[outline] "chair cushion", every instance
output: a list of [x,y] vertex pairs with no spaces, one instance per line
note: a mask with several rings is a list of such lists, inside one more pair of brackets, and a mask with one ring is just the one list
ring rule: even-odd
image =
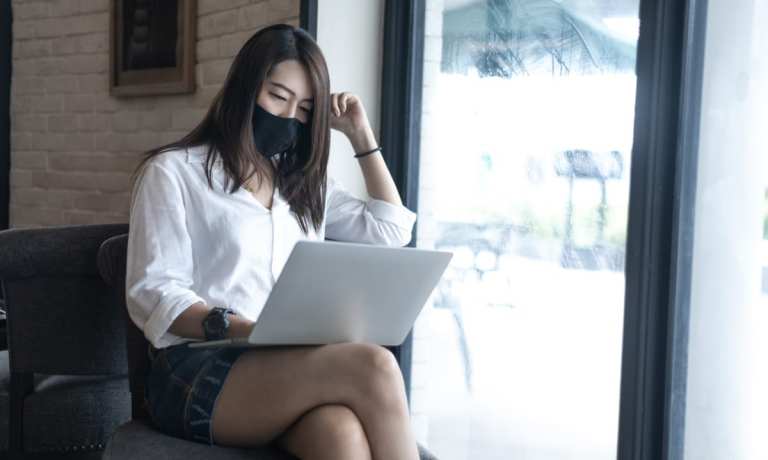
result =
[[26,452],[66,452],[90,450],[101,450],[115,429],[130,419],[131,411],[127,377],[115,376],[98,377],[64,376],[35,376],[35,392],[26,397],[24,405],[24,444]]
[[283,460],[296,459],[292,456],[275,448],[237,449],[213,446],[169,436],[151,427],[147,422],[134,420],[119,427],[107,444],[102,460],[140,459],[144,460],[161,459],[175,460],[173,459],[192,460],[215,458],[219,460]]
[[[130,419],[130,396],[126,377],[114,376],[107,377],[97,376],[52,376],[36,374],[34,380],[35,392],[25,399],[25,411],[24,440],[26,452],[70,452],[102,449],[112,432],[121,424]],[[0,351],[0,452],[8,449],[9,419],[9,382],[8,351]]]

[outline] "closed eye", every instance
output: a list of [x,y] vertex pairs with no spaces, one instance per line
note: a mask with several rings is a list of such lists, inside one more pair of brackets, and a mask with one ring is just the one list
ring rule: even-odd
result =
[[[272,93],[270,93],[270,95],[277,99],[284,101],[288,100],[287,99],[276,94]],[[301,109],[307,113],[311,113],[311,109],[308,109],[304,107],[300,107],[300,109]]]

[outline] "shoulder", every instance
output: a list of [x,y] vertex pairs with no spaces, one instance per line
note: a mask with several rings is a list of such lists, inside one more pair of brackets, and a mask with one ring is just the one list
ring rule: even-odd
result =
[[206,154],[206,150],[204,146],[188,147],[180,147],[164,150],[154,155],[144,162],[139,173],[142,176],[149,175],[170,177],[176,181],[182,183],[189,180],[189,173],[196,163],[203,163]]
[[173,148],[156,154],[146,162],[147,167],[158,167],[172,173],[179,172],[184,169],[188,159],[188,151],[184,148]]
[[143,163],[137,172],[132,187],[134,195],[137,187],[152,190],[152,194],[184,188],[184,184],[187,180],[187,175],[185,171],[188,162],[187,149],[183,148],[173,148],[155,154]]

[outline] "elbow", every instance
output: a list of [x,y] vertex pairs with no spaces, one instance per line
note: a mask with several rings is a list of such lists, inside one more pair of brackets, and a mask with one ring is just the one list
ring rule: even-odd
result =
[[169,328],[177,317],[185,310],[192,305],[199,302],[205,303],[205,300],[188,287],[190,283],[184,280],[163,278],[159,279],[136,278],[128,277],[126,284],[126,304],[130,318],[138,328],[142,330],[147,340],[157,348],[161,348],[170,345],[169,338],[166,333],[173,335]]
[[414,231],[416,219],[417,217],[415,213],[413,213],[413,217],[409,224],[398,226],[398,235],[397,246],[402,247],[406,246],[410,244],[414,236]]
[[375,237],[376,243],[388,246],[397,247],[407,246],[412,241],[415,224],[417,217],[416,213],[403,206],[376,199],[373,199],[368,201],[368,221],[370,225],[371,232]]
[[382,245],[393,247],[403,247],[408,245],[413,238],[413,226],[407,227],[398,226],[390,223],[379,224],[377,233],[378,237],[376,243]]
[[401,229],[398,233],[398,237],[395,242],[392,246],[400,247],[404,247],[408,245],[412,241],[413,237],[413,233],[412,229]]

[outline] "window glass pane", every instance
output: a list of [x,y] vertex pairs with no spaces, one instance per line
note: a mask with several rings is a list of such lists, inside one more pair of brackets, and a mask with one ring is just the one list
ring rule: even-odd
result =
[[685,459],[727,460],[768,458],[768,341],[768,173],[768,34],[764,28],[768,21],[768,1],[735,0],[730,2],[709,1],[708,8],[695,216],[684,451]]
[[634,70],[638,29],[638,0],[549,1],[535,0],[427,0],[417,246],[454,251],[453,261],[415,326],[411,409],[418,437],[442,459],[612,459],[616,456],[624,286],[624,260],[636,78]]

